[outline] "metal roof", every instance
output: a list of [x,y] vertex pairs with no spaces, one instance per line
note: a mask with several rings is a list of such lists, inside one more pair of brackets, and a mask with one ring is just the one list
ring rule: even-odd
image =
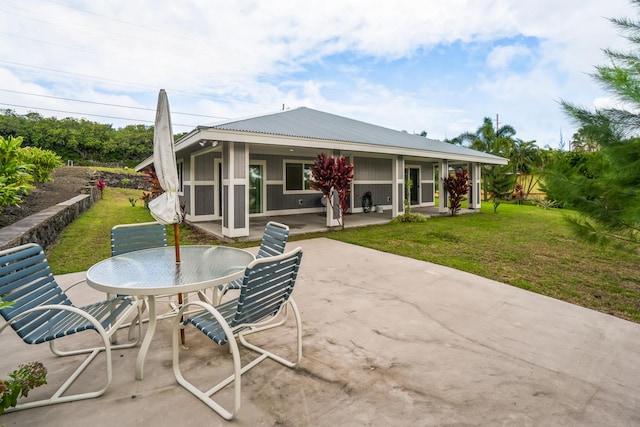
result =
[[236,120],[210,126],[201,126],[200,129],[216,129],[303,138],[308,138],[359,144],[368,144],[405,149],[421,150],[441,153],[445,155],[454,155],[472,156],[492,160],[504,161],[504,158],[452,144],[407,133],[320,111],[304,107],[299,108],[248,118]]

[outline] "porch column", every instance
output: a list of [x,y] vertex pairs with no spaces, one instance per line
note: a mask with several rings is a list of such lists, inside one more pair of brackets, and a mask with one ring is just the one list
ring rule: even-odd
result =
[[444,190],[443,180],[449,176],[449,170],[448,172],[449,165],[447,159],[440,159],[439,162],[439,212],[442,213],[448,213],[448,202],[449,198],[448,191]]
[[392,172],[393,176],[392,183],[392,217],[404,214],[404,201],[405,197],[404,178],[404,158],[401,156],[392,157]]
[[244,237],[249,235],[249,179],[248,175],[249,161],[249,154],[248,147],[245,143],[231,142],[223,142],[222,153],[223,158],[222,165],[222,189],[223,193],[222,200],[223,205],[222,214],[222,234],[227,237]]
[[481,209],[481,164],[473,162],[475,163],[469,163],[469,176],[471,184],[468,197],[469,201],[469,209]]
[[326,227],[334,227],[342,225],[342,210],[340,204],[340,200],[339,193],[333,189],[330,195],[330,203],[327,203],[326,222]]

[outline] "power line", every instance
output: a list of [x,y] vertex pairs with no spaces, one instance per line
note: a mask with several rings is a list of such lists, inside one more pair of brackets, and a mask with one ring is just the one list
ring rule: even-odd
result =
[[[111,83],[120,86],[126,86],[133,87],[137,89],[144,87],[155,90],[157,90],[156,86],[147,85],[139,83],[129,82],[122,81],[95,76],[59,70],[46,67],[36,66],[10,61],[0,59],[0,63],[9,64],[9,68],[20,67],[30,69],[35,69],[41,71],[46,71],[65,75],[70,75],[86,79],[92,81]],[[171,91],[173,93],[177,93],[201,99],[209,100],[213,98],[190,92],[170,88],[166,88],[167,91]],[[233,100],[233,102],[257,106],[265,106],[265,104],[239,100]],[[228,102],[222,97],[218,97],[221,101]]]
[[[139,24],[122,20],[105,15],[79,8],[79,7],[69,5],[53,0],[49,0],[50,3],[54,3],[60,6],[78,11],[85,14],[92,15],[105,19],[131,26],[150,31],[167,35],[166,29],[160,29],[143,26]],[[181,38],[188,41],[196,41],[180,34],[174,33],[169,33],[172,37],[176,37]]]
[[[94,114],[78,112],[62,110],[46,108],[21,105],[16,104],[4,103],[0,103],[0,105],[23,108],[38,110],[58,112],[68,114],[74,114],[82,116],[86,116],[99,117],[120,120],[124,120],[136,122],[155,123],[155,121],[140,119],[134,119],[122,117]],[[173,126],[177,126],[189,128],[195,128],[196,126],[192,125],[172,123]]]
[[[157,111],[151,108],[138,107],[115,104],[106,103],[94,101],[82,100],[70,98],[24,92],[12,90],[4,89],[0,88],[0,91],[31,96],[62,100],[89,104],[100,105],[146,111]],[[197,114],[193,113],[188,113],[176,112],[172,111],[171,114],[174,115],[182,115],[208,118],[229,120],[231,118],[223,117]]]

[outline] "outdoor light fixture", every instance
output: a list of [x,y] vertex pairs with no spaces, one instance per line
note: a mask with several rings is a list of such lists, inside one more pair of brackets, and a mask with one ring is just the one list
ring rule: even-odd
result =
[[198,142],[201,147],[205,147],[206,144],[210,142],[211,144],[211,148],[215,148],[218,145],[219,141],[213,140],[203,140]]

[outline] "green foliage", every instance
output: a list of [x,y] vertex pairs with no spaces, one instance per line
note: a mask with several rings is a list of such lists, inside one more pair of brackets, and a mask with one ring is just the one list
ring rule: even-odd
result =
[[[95,263],[111,256],[110,233],[111,228],[116,225],[154,221],[149,211],[141,206],[132,208],[128,198],[139,198],[140,190],[109,187],[105,189],[105,200],[99,200],[88,210],[83,213],[61,233],[56,243],[47,250],[47,256],[54,275],[83,271]],[[179,228],[180,241],[181,245],[198,244],[221,244],[217,239],[203,240],[185,224],[181,224]],[[173,227],[167,227],[167,245],[174,245]],[[256,246],[254,242],[246,246]]]
[[33,165],[31,172],[34,181],[37,183],[52,181],[51,174],[54,169],[62,165],[61,158],[55,152],[48,150],[44,150],[37,147],[24,147],[22,150],[22,159],[24,163]]
[[22,196],[28,194],[29,190],[33,188],[32,182],[33,178],[31,173],[35,165],[25,163],[23,159],[23,152],[21,145],[23,140],[20,137],[16,138],[10,136],[6,139],[0,136],[0,213],[3,207],[11,205],[17,205],[22,201]]
[[[511,158],[513,154],[517,160],[512,160],[510,167],[490,166],[482,166],[482,173],[483,177],[482,184],[486,201],[490,193],[494,194],[493,190],[497,190],[495,180],[500,179],[500,175],[516,171],[517,168],[524,169],[530,168],[531,154],[529,150],[534,149],[530,146],[533,142],[526,142],[520,141],[518,146],[514,139],[516,132],[511,125],[503,125],[496,128],[489,117],[485,117],[482,124],[475,133],[466,132],[447,142],[449,142],[460,145],[465,145],[472,149],[507,158]],[[495,202],[501,198],[499,195],[498,199],[494,198],[494,205],[497,210]],[[510,192],[516,183],[514,182],[509,190]],[[489,174],[489,180],[486,179]]]
[[[39,362],[31,362],[26,364],[20,365],[18,369],[9,374],[9,379],[4,380],[0,379],[0,416],[6,409],[17,406],[17,400],[22,397],[27,397],[30,390],[39,386],[46,384],[46,375],[47,371],[43,364]],[[9,301],[4,301],[0,297],[0,309],[11,307],[14,303]]]
[[542,208],[546,210],[553,208],[559,207],[558,203],[554,200],[551,200],[547,198],[540,200],[533,201],[535,205]]
[[462,201],[468,193],[471,186],[470,178],[466,169],[460,168],[455,173],[443,179],[443,186],[449,194],[449,207],[451,216],[455,215],[460,210]]
[[[616,247],[601,247],[583,244],[572,232],[564,217],[564,211],[559,209],[544,210],[532,205],[501,204],[500,215],[493,215],[491,203],[482,204],[481,213],[455,216],[433,216],[424,223],[399,223],[347,229],[342,232],[329,234],[329,238],[454,268],[576,304],[640,323],[640,289],[637,285],[640,281],[640,252]],[[634,307],[632,312],[626,311],[626,307]]]
[[59,119],[52,117],[46,118],[37,113],[29,113],[25,115],[17,115],[13,110],[0,110],[0,136],[23,136],[25,145],[53,151],[65,160],[72,160],[79,165],[88,165],[94,162],[105,163],[112,163],[116,162],[125,166],[131,167],[153,154],[153,126],[137,125],[132,125],[119,129],[114,129],[110,124],[102,124],[82,119],[69,118]]
[[416,222],[424,222],[428,219],[425,215],[418,213],[405,210],[405,213],[401,215],[396,216],[392,221],[395,222],[409,222],[407,223]]
[[496,212],[502,201],[508,200],[512,196],[516,180],[516,175],[512,173],[508,165],[502,166],[495,165],[486,168],[486,171],[483,175],[483,180],[485,188],[491,195],[494,213],[498,213]]
[[[630,241],[637,244],[640,239],[640,141],[637,137],[640,130],[640,69],[637,65],[640,61],[640,20],[624,19],[610,19],[622,32],[633,48],[628,52],[605,50],[610,65],[596,67],[594,79],[618,101],[617,106],[589,110],[564,101],[561,106],[579,127],[580,153],[560,158],[545,171],[544,181],[556,200],[577,210],[578,214],[570,219],[571,224],[578,235],[590,242],[606,243],[614,241]],[[640,1],[636,0],[631,3],[640,8]]]
[[46,379],[47,370],[41,362],[30,362],[25,364],[20,365],[18,369],[9,374],[9,379],[4,380],[0,380],[0,414],[4,413],[5,410],[11,407],[15,407],[19,398],[28,397],[29,391],[42,385],[47,384]]

